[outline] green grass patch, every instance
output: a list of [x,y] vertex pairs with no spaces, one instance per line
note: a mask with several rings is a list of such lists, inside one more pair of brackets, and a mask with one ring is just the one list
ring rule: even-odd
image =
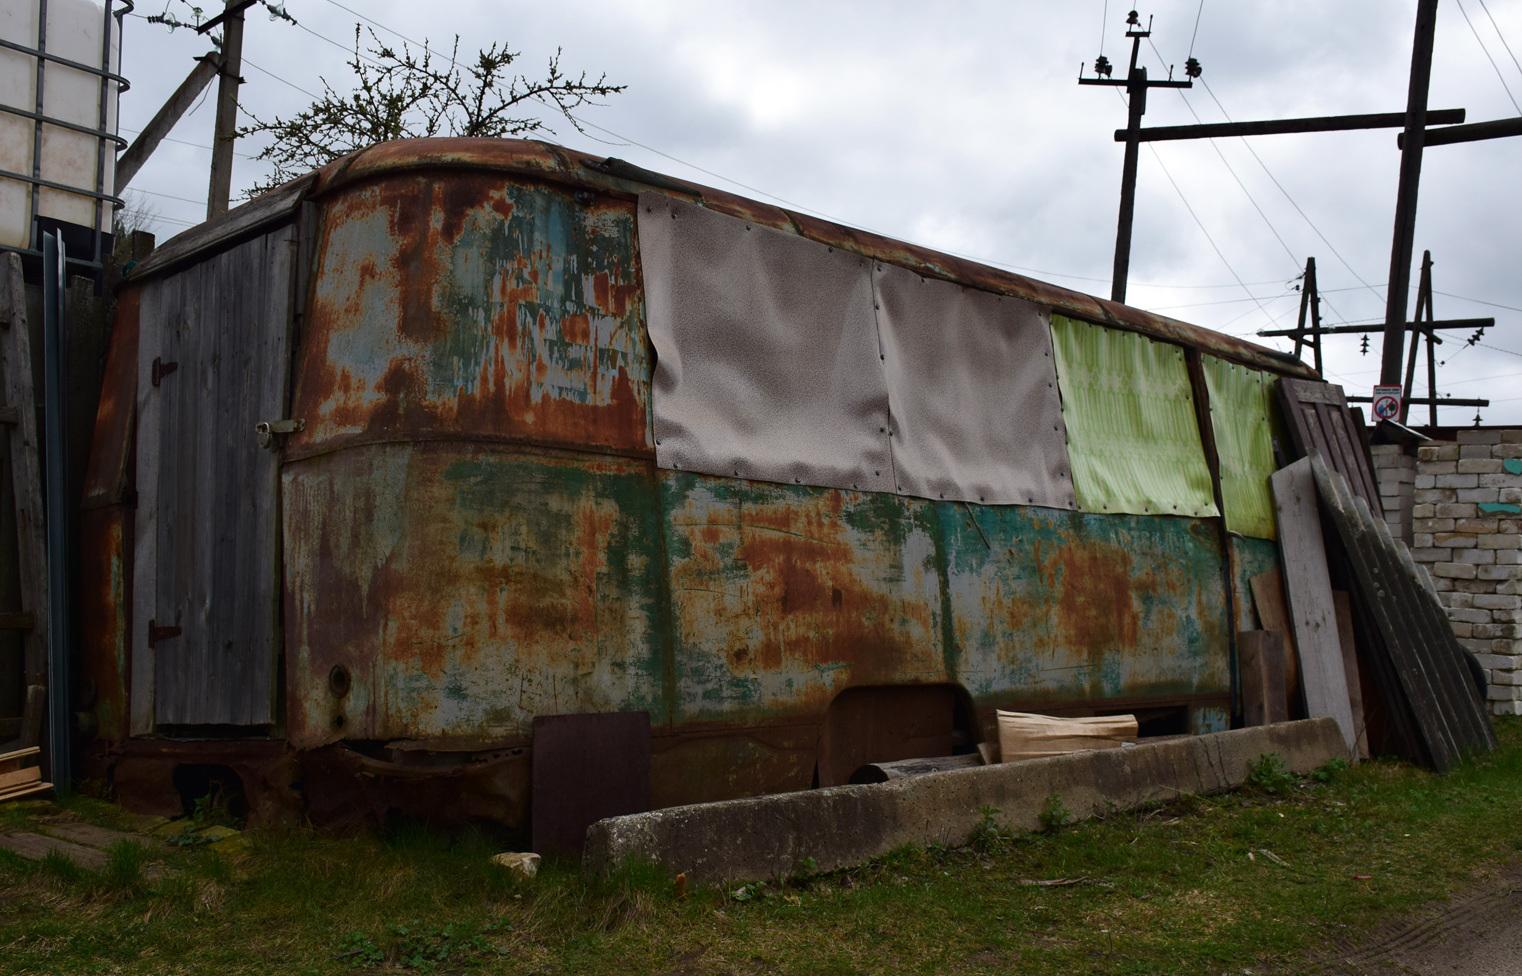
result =
[[[1248,789],[1072,824],[1060,797],[1048,798],[1042,832],[1015,836],[998,829],[992,810],[965,848],[904,849],[859,868],[758,884],[678,888],[662,870],[638,865],[611,879],[587,881],[569,864],[547,862],[533,881],[522,881],[488,863],[495,849],[485,837],[405,830],[330,839],[308,831],[255,833],[249,853],[229,858],[203,848],[112,848],[103,874],[55,860],[31,862],[0,855],[0,971],[23,973],[581,973],[1045,973],[1204,974],[1298,968],[1309,954],[1515,864],[1522,841],[1522,722],[1502,721],[1500,751],[1441,777],[1390,760],[1324,768],[1311,778],[1290,777],[1274,761],[1259,762]],[[71,813],[111,826],[121,816],[101,801],[74,799]],[[13,830],[56,808],[0,809],[0,826]]]

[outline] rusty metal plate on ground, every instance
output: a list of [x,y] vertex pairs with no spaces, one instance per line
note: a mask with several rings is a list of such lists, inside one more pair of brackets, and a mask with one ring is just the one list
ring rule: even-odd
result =
[[543,856],[580,856],[588,825],[608,817],[650,810],[650,720],[648,712],[621,712],[594,714],[541,715],[534,719],[531,758],[532,849]]

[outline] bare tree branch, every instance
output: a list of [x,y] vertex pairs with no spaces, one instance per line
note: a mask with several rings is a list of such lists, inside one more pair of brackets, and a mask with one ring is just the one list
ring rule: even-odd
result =
[[237,137],[264,136],[270,141],[255,157],[273,164],[272,176],[251,188],[249,196],[257,195],[348,153],[388,140],[443,135],[479,138],[500,138],[554,131],[543,117],[550,109],[584,132],[571,112],[628,87],[608,83],[605,73],[590,81],[585,71],[573,78],[562,73],[560,49],[550,58],[545,76],[534,80],[512,69],[520,55],[499,42],[479,51],[472,62],[461,64],[457,34],[446,61],[425,45],[419,54],[404,44],[399,50],[382,43],[372,29],[369,33],[373,46],[361,52],[362,30],[356,23],[354,56],[346,63],[356,79],[353,91],[342,95],[322,78],[322,96],[294,116],[266,121],[246,112],[252,123],[238,131]]

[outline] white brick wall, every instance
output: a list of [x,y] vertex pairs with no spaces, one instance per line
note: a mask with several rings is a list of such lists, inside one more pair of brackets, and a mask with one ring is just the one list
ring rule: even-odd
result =
[[1383,514],[1393,536],[1414,547],[1411,514],[1414,490],[1419,487],[1432,488],[1432,483],[1422,484],[1418,475],[1416,458],[1404,453],[1401,445],[1373,445],[1371,448]]
[[1489,696],[1494,714],[1522,715],[1522,429],[1458,431],[1455,443],[1434,442],[1419,447],[1408,490],[1401,460],[1410,460],[1391,444],[1373,447],[1382,500],[1394,534],[1401,517],[1398,508],[1392,515],[1390,503],[1401,498],[1401,489],[1410,491],[1408,541],[1414,560],[1427,565],[1460,643],[1476,653],[1490,680]]

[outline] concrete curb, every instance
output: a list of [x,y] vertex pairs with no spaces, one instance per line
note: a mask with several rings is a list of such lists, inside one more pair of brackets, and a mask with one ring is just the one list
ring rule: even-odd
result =
[[810,857],[820,871],[857,865],[906,845],[963,844],[982,817],[981,809],[996,808],[995,821],[1009,830],[1034,830],[1049,795],[1057,794],[1069,812],[1080,819],[1117,809],[1125,810],[1188,793],[1203,795],[1231,790],[1246,782],[1250,765],[1268,753],[1278,754],[1288,772],[1303,775],[1335,758],[1351,759],[1335,720],[1322,718],[1203,735],[1132,747],[928,774],[881,784],[836,787],[671,808],[605,819],[588,828],[583,860],[584,873],[603,874],[628,861],[652,861],[696,880],[715,882],[792,876]]

